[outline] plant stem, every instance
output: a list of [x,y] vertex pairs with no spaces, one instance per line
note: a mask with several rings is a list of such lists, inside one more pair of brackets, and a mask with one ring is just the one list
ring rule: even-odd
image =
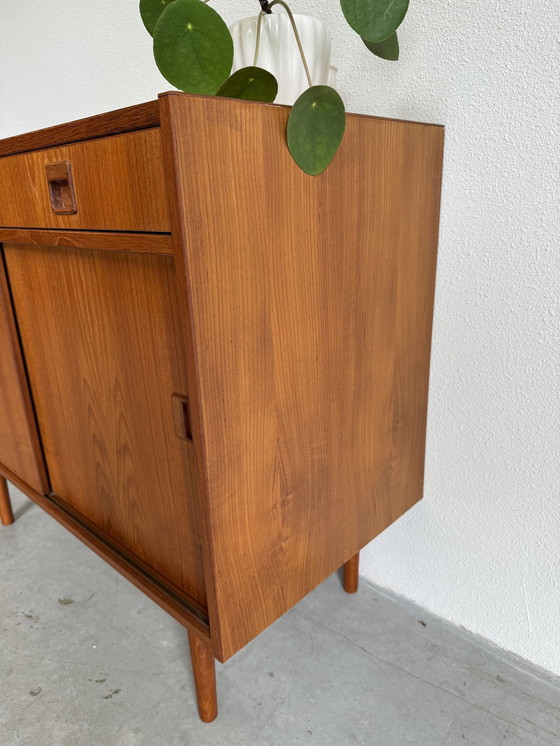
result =
[[270,3],[266,0],[259,0],[261,7],[263,12],[267,14],[271,14],[272,12]]
[[271,8],[275,5],[279,4],[285,9],[289,17],[304,67],[309,87],[313,86],[311,77],[304,52],[292,12],[287,4],[284,0],[274,0],[269,4],[269,8]]
[[262,26],[262,20],[266,12],[262,10],[259,14],[257,25],[257,31],[255,52],[253,66],[257,66],[258,56],[259,56],[261,36]]

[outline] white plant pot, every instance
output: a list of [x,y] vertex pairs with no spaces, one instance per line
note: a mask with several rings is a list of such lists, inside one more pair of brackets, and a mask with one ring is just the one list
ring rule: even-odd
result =
[[[276,103],[291,104],[309,87],[304,67],[291,24],[287,13],[279,12],[264,15],[262,21],[260,46],[257,65],[272,72],[278,80],[279,88]],[[294,18],[308,65],[313,85],[332,85],[336,70],[330,66],[331,50],[330,32],[321,20],[308,15],[294,14]],[[234,59],[232,72],[254,64],[257,33],[258,15],[238,21],[230,27],[234,45]]]

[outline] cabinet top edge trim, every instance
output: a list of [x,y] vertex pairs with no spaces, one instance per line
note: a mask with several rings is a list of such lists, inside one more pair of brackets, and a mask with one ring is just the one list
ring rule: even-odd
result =
[[[291,106],[283,104],[269,103],[224,97],[208,96],[200,94],[195,94],[178,91],[170,91],[159,94],[159,98],[169,97],[174,98],[186,98],[207,99],[214,100],[218,98],[222,102],[228,102],[232,105],[235,104],[242,107],[270,107],[278,109],[291,109]],[[431,127],[438,129],[445,130],[445,125],[437,123],[433,123],[413,120],[402,119],[393,117],[387,117],[350,112],[346,112],[347,117],[353,118],[366,119],[390,122],[397,122],[402,124]]]
[[[92,139],[160,126],[160,112],[158,99],[151,101],[30,132],[17,135],[0,140],[0,158],[7,156],[48,148],[52,148]],[[433,127],[444,130],[444,125],[410,120],[353,113],[348,113],[347,117],[399,122],[404,124]],[[258,106],[266,106],[284,109],[291,107],[279,104],[273,104],[224,98],[220,101],[245,107]],[[177,91],[163,92],[159,97],[205,98],[212,99],[216,98],[197,94],[189,94]]]
[[37,150],[58,147],[97,138],[121,134],[132,131],[156,127],[160,125],[159,102],[157,100],[128,107],[22,134],[0,140],[0,157],[4,157]]

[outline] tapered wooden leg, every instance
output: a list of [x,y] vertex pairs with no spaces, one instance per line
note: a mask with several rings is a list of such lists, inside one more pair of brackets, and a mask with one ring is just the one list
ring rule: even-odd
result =
[[8,491],[6,479],[0,476],[0,520],[3,525],[9,525],[14,522],[14,518],[10,499]]
[[188,633],[191,657],[200,719],[204,722],[212,722],[218,715],[215,671],[215,662],[213,652],[210,643],[196,636],[189,629]]
[[343,584],[344,590],[348,593],[355,593],[358,589],[359,565],[359,552],[343,565]]

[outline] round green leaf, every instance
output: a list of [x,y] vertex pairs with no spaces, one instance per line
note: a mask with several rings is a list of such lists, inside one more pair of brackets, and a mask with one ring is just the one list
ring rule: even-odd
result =
[[375,55],[386,60],[395,61],[399,59],[399,44],[396,32],[381,42],[371,42],[363,39],[365,46]]
[[149,33],[153,36],[155,26],[161,14],[170,3],[174,2],[174,0],[140,0],[140,13],[144,24]]
[[278,90],[278,84],[276,79],[273,74],[263,68],[250,66],[241,69],[232,74],[218,90],[216,95],[226,97],[272,103],[276,97]]
[[344,105],[338,93],[330,86],[313,86],[305,91],[294,104],[288,121],[287,132],[288,147],[295,161],[304,172],[315,176],[325,170],[334,157],[342,140],[346,124],[346,118]]
[[402,22],[408,10],[409,0],[340,0],[343,13],[349,25],[365,40],[375,42],[381,42],[393,34]]
[[226,24],[217,12],[200,0],[175,0],[162,13],[154,29],[154,55],[160,72],[172,85],[186,92],[213,95],[229,76],[233,61],[233,42]]

